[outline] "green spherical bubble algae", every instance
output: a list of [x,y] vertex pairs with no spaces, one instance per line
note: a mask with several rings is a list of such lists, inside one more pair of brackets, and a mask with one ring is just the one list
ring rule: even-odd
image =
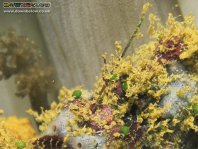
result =
[[198,114],[198,104],[194,104],[192,107],[192,109],[194,113],[194,114]]
[[120,130],[120,132],[124,134],[124,135],[128,135],[129,133],[129,127],[127,126],[122,126]]
[[75,99],[79,99],[81,97],[82,93],[80,90],[75,90],[72,95]]
[[17,149],[24,149],[26,147],[26,143],[24,141],[20,140],[16,141],[16,143]]
[[126,81],[122,82],[122,87],[123,91],[126,91],[128,89],[128,85]]
[[116,80],[117,76],[117,74],[112,74],[111,78],[110,79],[111,81]]

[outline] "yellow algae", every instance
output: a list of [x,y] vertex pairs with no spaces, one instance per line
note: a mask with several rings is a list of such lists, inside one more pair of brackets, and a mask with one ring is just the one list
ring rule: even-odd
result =
[[178,97],[183,98],[184,98],[187,93],[192,90],[192,88],[188,86],[187,86],[185,87],[184,87],[178,91],[176,93]]
[[[169,51],[173,51],[174,49],[174,47],[170,45],[170,41],[174,43],[172,44],[176,44],[180,43],[180,50],[177,52],[180,52],[179,57],[182,60],[188,59],[195,55],[196,52],[197,54],[198,48],[197,44],[198,42],[198,37],[197,39],[198,32],[197,28],[194,22],[194,17],[192,16],[187,16],[185,17],[183,22],[176,21],[172,14],[169,14],[167,22],[165,26],[161,25],[159,22],[159,20],[155,15],[151,14],[149,18],[150,18],[151,23],[149,28],[149,32],[152,36],[154,38],[159,40],[160,41],[160,45],[158,42],[158,50],[161,54],[162,53]],[[167,45],[167,42],[169,42],[169,45]]]
[[145,14],[149,9],[149,7],[150,9],[152,5],[150,5],[152,4],[148,2],[144,4],[143,7],[142,13]]
[[182,129],[185,131],[189,131],[187,130],[192,129],[196,131],[197,133],[198,129],[198,128],[197,124],[196,126],[194,122],[195,120],[193,116],[190,116],[184,120],[182,124],[183,124],[182,127]]
[[13,116],[11,117],[6,118],[4,122],[5,128],[8,131],[18,139],[21,140],[27,140],[33,138],[36,134],[36,133],[32,126],[30,122],[27,118],[18,118]]
[[41,114],[37,114],[39,113],[30,109],[27,111],[30,115],[34,116],[36,121],[42,124],[39,127],[40,130],[42,131],[46,130],[50,122],[52,122],[57,115],[61,112],[63,105],[64,104],[58,103],[60,104],[56,104],[54,101],[51,105],[51,109],[49,110],[43,110],[43,109],[42,107],[42,112]]
[[173,126],[176,126],[179,122],[180,124],[180,120],[179,120],[175,118],[172,119]]
[[27,118],[26,118],[8,117],[0,117],[0,148],[11,149],[17,148],[16,147],[16,141],[19,140],[23,140],[26,144],[26,149],[30,149],[33,148],[32,141],[35,136],[36,138],[36,133],[32,126]]
[[112,135],[115,137],[119,137],[121,134],[117,132]]

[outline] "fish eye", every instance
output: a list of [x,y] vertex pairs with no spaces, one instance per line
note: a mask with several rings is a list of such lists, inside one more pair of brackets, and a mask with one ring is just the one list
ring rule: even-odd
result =
[[78,148],[81,148],[82,146],[82,144],[80,142],[77,144]]

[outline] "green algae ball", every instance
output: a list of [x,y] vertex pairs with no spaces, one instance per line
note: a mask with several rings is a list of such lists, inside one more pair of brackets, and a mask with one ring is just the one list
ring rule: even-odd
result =
[[128,89],[128,85],[126,81],[122,82],[122,87],[123,91],[126,91]]
[[198,104],[194,104],[192,107],[194,113],[197,114],[198,114]]
[[111,81],[116,80],[117,76],[117,74],[112,74],[111,78],[110,79]]
[[128,135],[129,133],[129,127],[127,126],[123,126],[122,128],[121,126],[120,132],[124,134],[124,135]]
[[72,95],[75,99],[79,99],[81,97],[82,93],[80,90],[75,90]]
[[17,149],[24,149],[26,147],[26,143],[24,141],[18,140],[20,141],[16,141],[16,143]]

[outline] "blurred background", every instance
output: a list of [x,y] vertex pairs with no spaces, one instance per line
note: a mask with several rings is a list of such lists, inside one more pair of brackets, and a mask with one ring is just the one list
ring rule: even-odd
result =
[[[93,89],[96,78],[99,74],[102,63],[101,55],[105,52],[114,53],[114,41],[119,40],[124,47],[131,34],[134,30],[138,22],[139,17],[143,4],[148,1],[154,6],[148,11],[154,13],[165,23],[168,13],[172,13],[177,16],[182,20],[182,16],[191,13],[196,17],[196,21],[198,26],[198,12],[197,8],[198,4],[197,0],[135,0],[60,0],[56,1],[52,0],[43,0],[39,2],[51,2],[50,13],[36,14],[11,14],[3,12],[3,2],[8,2],[11,0],[2,0],[0,3],[0,32],[2,44],[0,46],[0,70],[5,69],[4,63],[8,61],[9,57],[5,59],[5,46],[9,48],[13,47],[24,52],[23,49],[27,51],[32,49],[36,50],[36,54],[29,55],[22,61],[23,56],[20,52],[14,57],[15,63],[17,58],[23,62],[17,64],[17,69],[21,67],[20,71],[14,71],[5,77],[2,77],[0,81],[0,109],[4,109],[6,116],[14,115],[19,116],[29,116],[24,112],[31,107],[39,111],[40,105],[48,109],[50,101],[57,100],[58,91],[62,85],[70,88],[81,85],[88,89]],[[134,42],[127,54],[134,52],[135,48],[148,41],[147,28],[149,24],[147,17],[141,28],[143,33],[145,33],[144,37]],[[11,43],[4,45],[8,38],[12,38]],[[36,61],[28,64],[31,60]],[[33,40],[34,45],[30,46]],[[24,44],[26,46],[20,46]],[[8,66],[6,72],[8,72]]]

